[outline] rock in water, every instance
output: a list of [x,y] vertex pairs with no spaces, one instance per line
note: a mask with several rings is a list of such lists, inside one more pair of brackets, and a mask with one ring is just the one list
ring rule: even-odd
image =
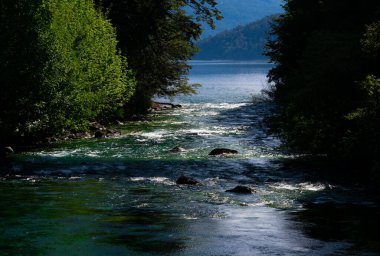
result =
[[92,122],[94,123],[91,123],[89,129],[92,131],[98,131],[107,129],[105,127],[105,126],[102,125],[96,122]]
[[240,185],[230,190],[225,191],[228,192],[233,193],[246,194],[250,194],[254,192],[251,188],[244,186],[240,186]]
[[85,132],[84,133],[78,132],[80,133],[75,133],[68,135],[68,139],[80,139],[89,138],[92,136],[89,133]]
[[95,134],[95,138],[104,138],[105,137],[105,133],[101,131],[96,131]]
[[10,147],[9,146],[7,147],[0,148],[0,162],[4,161],[8,155],[10,155],[14,153],[14,150]]
[[181,147],[177,146],[178,147],[175,147],[169,151],[173,153],[186,152],[186,149],[185,149]]
[[235,150],[224,148],[217,148],[213,150],[208,154],[211,156],[225,155],[232,154],[238,154],[239,152]]
[[182,176],[177,179],[176,184],[181,185],[196,185],[200,183],[196,180],[190,177],[184,176]]
[[4,149],[3,149],[5,154],[11,154],[15,153],[15,152],[12,147],[8,146],[9,147],[4,147]]
[[118,130],[114,129],[107,129],[106,131],[107,137],[114,137],[122,135],[120,134],[122,133]]

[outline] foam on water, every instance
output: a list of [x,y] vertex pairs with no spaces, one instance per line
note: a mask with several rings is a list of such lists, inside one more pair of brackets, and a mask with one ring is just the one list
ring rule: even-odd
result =
[[325,190],[328,186],[329,185],[321,184],[303,183],[295,184],[285,183],[279,182],[281,183],[276,183],[269,186],[275,189],[282,190],[289,190],[296,191],[294,190],[305,191],[320,191]]
[[214,109],[227,110],[233,109],[237,109],[251,104],[253,103],[245,102],[243,103],[201,103],[187,104],[183,105],[186,106],[187,109],[194,110]]
[[128,179],[133,182],[148,182],[160,184],[169,185],[175,185],[176,183],[168,178],[166,177],[132,177]]
[[81,151],[78,149],[76,149],[71,151],[65,150],[64,150],[52,152],[43,151],[35,153],[36,156],[49,157],[60,158],[69,156],[75,154],[75,153]]

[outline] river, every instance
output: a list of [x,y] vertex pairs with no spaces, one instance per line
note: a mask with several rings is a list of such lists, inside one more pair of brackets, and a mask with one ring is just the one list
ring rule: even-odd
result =
[[[123,136],[117,138],[80,140],[56,143],[37,150],[13,156],[13,163],[1,169],[0,184],[0,255],[380,255],[380,211],[378,199],[359,184],[341,184],[322,179],[309,170],[293,170],[283,162],[296,157],[279,149],[280,140],[268,134],[263,120],[273,108],[272,104],[261,99],[260,92],[266,85],[266,75],[271,65],[259,62],[194,62],[189,81],[203,84],[196,96],[180,96],[174,100],[183,108],[151,114],[147,121],[131,122],[121,127]],[[207,154],[216,147],[225,147],[238,150],[240,155],[226,157],[212,157]],[[237,185],[247,185],[257,190],[253,195],[239,195],[224,192]],[[200,186],[177,186],[174,181],[182,175],[190,176],[202,182]],[[177,146],[185,148],[187,152],[171,153],[171,149]]]

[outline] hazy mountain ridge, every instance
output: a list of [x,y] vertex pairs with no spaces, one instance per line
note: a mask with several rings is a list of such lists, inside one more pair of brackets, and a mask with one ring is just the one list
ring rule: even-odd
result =
[[265,45],[269,35],[270,24],[273,19],[279,15],[274,15],[268,16],[262,19],[248,24],[244,26],[239,26],[233,29],[222,32],[212,37],[200,41],[196,44],[200,48],[200,52],[196,55],[194,59],[201,60],[242,60],[263,59],[267,58],[263,54]]
[[204,27],[204,32],[202,38],[206,38],[217,34],[226,30],[232,29],[240,25],[244,25],[256,20],[258,20],[267,16],[283,12],[282,5],[283,0],[218,0],[218,7],[221,11],[224,18],[216,23],[216,29],[212,30],[207,27],[208,26]]

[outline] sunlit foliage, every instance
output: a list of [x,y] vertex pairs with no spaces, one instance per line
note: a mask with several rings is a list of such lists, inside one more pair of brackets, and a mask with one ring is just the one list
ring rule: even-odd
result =
[[51,135],[72,131],[84,130],[90,121],[106,119],[115,114],[126,102],[133,92],[134,82],[131,72],[127,70],[126,59],[119,54],[114,28],[94,7],[92,1],[86,0],[5,0],[0,2],[0,106],[1,110],[0,119],[0,136],[3,143],[13,137],[29,137]]

